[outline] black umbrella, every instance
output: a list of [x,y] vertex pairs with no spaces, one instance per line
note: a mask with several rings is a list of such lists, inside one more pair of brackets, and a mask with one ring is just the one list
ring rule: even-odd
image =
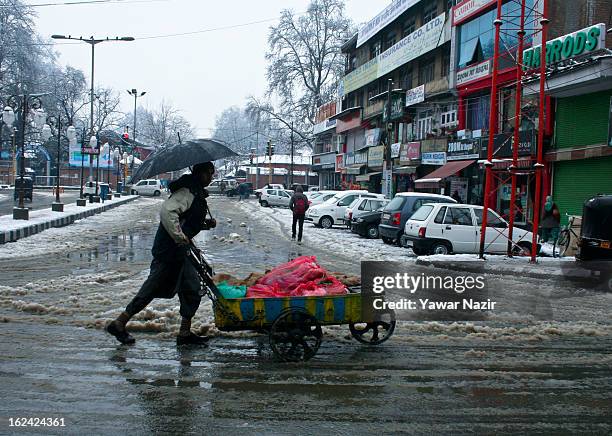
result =
[[212,139],[198,139],[158,150],[145,159],[132,177],[132,182],[153,177],[159,174],[180,170],[200,163],[209,162],[237,155],[236,153],[220,142]]

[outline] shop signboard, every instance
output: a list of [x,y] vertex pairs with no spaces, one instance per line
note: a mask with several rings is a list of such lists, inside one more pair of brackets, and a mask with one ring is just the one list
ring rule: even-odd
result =
[[402,14],[406,10],[418,2],[420,0],[394,0],[393,2],[371,20],[359,29],[356,46],[359,47]]
[[363,165],[367,164],[368,160],[368,150],[361,150],[363,151],[355,152],[355,157],[354,164],[357,165]]
[[423,102],[425,99],[425,86],[424,84],[411,89],[406,92],[406,102],[405,104],[407,107],[416,104]]
[[431,165],[442,165],[446,164],[446,152],[429,152],[421,154],[421,163]]
[[378,70],[378,77],[381,77],[402,66],[422,55],[445,43],[444,27],[446,14],[444,12],[401,40],[379,55]]
[[[514,156],[512,147],[513,141],[513,133],[503,133],[494,136],[493,158],[506,158]],[[536,149],[535,144],[535,131],[533,130],[519,131],[519,141],[518,156],[530,156],[534,154]],[[488,150],[488,143],[487,139],[483,139],[481,143],[481,150],[480,155],[482,159],[487,158]]]
[[[546,61],[548,65],[563,61],[578,56],[592,52],[605,47],[606,27],[602,22],[594,25],[546,42]],[[541,56],[541,45],[524,50],[523,55],[523,69],[528,70],[540,67]]]
[[346,119],[337,119],[336,128],[336,133],[340,133],[354,129],[361,125],[361,110],[355,110],[351,117]]
[[464,0],[456,5],[453,9],[453,25],[455,26],[465,21],[476,14],[480,11],[496,3],[496,0]]
[[492,61],[488,60],[483,62],[469,67],[458,71],[456,77],[457,86],[463,85],[472,81],[480,79],[486,77],[490,74],[491,70],[491,62]]
[[371,147],[376,146],[380,143],[381,129],[379,128],[375,128],[373,129],[369,129],[365,131],[365,136],[366,140],[365,145],[367,147]]
[[382,182],[382,193],[385,197],[386,198],[390,199],[392,195],[392,169],[391,167],[387,168],[386,163],[383,169]]
[[376,147],[372,147],[368,149],[367,161],[368,167],[380,167],[383,165],[384,153],[384,146],[378,146]]
[[447,151],[446,156],[448,161],[458,160],[477,159],[480,157],[480,139],[479,138],[475,139],[468,139],[456,141],[449,141],[447,145]]
[[369,61],[358,67],[345,76],[342,81],[344,86],[342,88],[343,96],[357,89],[378,78],[378,56],[373,58]]
[[344,162],[344,154],[339,154],[337,155],[336,156],[336,172],[339,172],[345,167]]
[[401,142],[396,142],[398,143],[391,144],[391,158],[398,158],[400,154],[401,144]]
[[[391,120],[395,120],[403,118],[404,112],[403,97],[399,95],[394,95],[391,99]],[[385,104],[383,111],[383,122],[387,122],[387,105]]]
[[345,154],[344,163],[347,167],[355,164],[355,153],[352,151],[350,151]]
[[400,155],[400,163],[408,163],[412,161],[417,160],[421,157],[421,142],[410,142],[405,144],[404,143]]
[[337,120],[336,119],[330,120],[328,119],[314,125],[313,128],[313,134],[316,135],[332,129],[336,127]]

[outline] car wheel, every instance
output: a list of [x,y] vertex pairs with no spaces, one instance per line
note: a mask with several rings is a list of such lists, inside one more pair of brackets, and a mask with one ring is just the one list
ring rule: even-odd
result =
[[513,246],[512,251],[513,255],[516,256],[531,256],[531,250],[532,244],[527,242],[522,242],[518,244]]
[[377,239],[379,236],[378,226],[376,225],[369,225],[367,229],[367,237],[371,239]]
[[437,242],[432,245],[431,250],[431,254],[434,255],[438,254],[441,255],[446,255],[450,253],[451,252],[450,248],[448,244],[443,242]]
[[269,204],[266,200],[262,200],[260,203],[262,207],[268,207],[269,205]]
[[321,227],[328,229],[332,227],[333,225],[333,220],[332,218],[328,216],[325,216],[321,218],[320,223]]
[[382,241],[386,244],[391,244],[393,243],[393,239],[386,237],[381,237]]
[[157,190],[156,190],[153,195],[156,196],[160,196],[161,194],[161,192]]

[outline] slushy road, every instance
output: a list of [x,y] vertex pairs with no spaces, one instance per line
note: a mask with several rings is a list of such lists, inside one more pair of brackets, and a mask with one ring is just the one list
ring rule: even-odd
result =
[[[565,320],[539,321],[513,320],[513,314],[489,322],[400,322],[393,337],[379,347],[365,347],[350,338],[348,326],[326,328],[319,354],[307,363],[291,364],[275,362],[265,337],[247,332],[221,333],[214,328],[210,302],[204,300],[193,327],[212,336],[209,348],[177,349],[174,339],[179,320],[177,300],[157,300],[130,325],[137,342],[133,347],[120,346],[102,330],[105,323],[119,313],[147,276],[160,199],[143,198],[61,229],[52,229],[0,248],[0,424],[2,433],[38,433],[42,429],[9,427],[9,417],[64,417],[66,428],[42,428],[46,434],[186,433],[233,434],[330,434],[513,432],[585,432],[608,433],[612,430],[612,334],[609,295],[594,294],[579,298],[545,278],[524,279],[501,274],[491,278],[493,284],[508,291],[508,298],[519,299],[537,290],[557,296],[552,307]],[[321,264],[331,270],[359,274],[361,260],[369,255],[356,249],[363,243],[341,229],[328,231],[307,225],[304,246],[292,246],[286,214],[279,210],[260,210],[255,202],[213,197],[209,203],[220,226],[196,238],[217,271],[243,276],[253,271],[260,272],[300,254],[316,256]],[[412,256],[401,248],[387,247],[385,255],[409,262]],[[415,273],[428,267],[415,265]]]

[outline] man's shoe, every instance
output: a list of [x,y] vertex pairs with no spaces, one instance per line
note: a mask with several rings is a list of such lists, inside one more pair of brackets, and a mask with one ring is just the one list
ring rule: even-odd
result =
[[117,340],[123,344],[128,345],[132,345],[135,343],[135,339],[123,328],[118,327],[117,321],[111,321],[105,328],[106,332],[114,336]]
[[199,336],[191,332],[189,335],[177,335],[177,346],[186,345],[207,345],[209,338],[205,336]]

